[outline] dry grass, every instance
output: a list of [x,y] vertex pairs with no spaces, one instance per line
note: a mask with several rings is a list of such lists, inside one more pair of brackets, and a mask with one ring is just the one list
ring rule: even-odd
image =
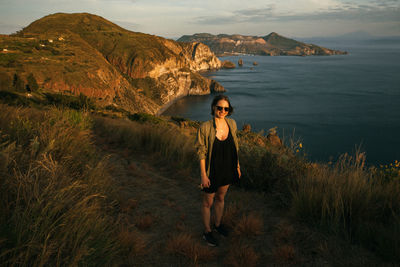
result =
[[233,229],[236,224],[237,220],[237,218],[239,215],[240,210],[237,205],[232,205],[234,204],[230,205],[229,205],[225,208],[224,213],[222,219],[222,223],[232,229]]
[[2,160],[0,171],[0,239],[7,240],[1,244],[0,261],[6,265],[40,266],[47,265],[107,265],[118,260],[121,250],[115,237],[114,220],[109,212],[113,209],[115,189],[107,160],[98,157],[91,141],[90,127],[91,121],[86,113],[68,110],[51,109],[45,112],[32,109],[13,108],[0,104],[0,153]]
[[120,202],[121,210],[123,213],[129,213],[135,209],[137,208],[138,204],[138,200],[131,198],[125,201],[122,201]]
[[293,237],[294,231],[294,227],[286,221],[283,221],[281,222],[275,226],[276,230],[274,232],[274,239],[275,243],[283,243],[287,242]]
[[242,246],[238,245],[240,246],[231,246],[231,248],[228,253],[223,262],[224,266],[239,267],[252,267],[257,266],[260,257],[259,256],[254,250],[252,247],[242,245]]
[[295,248],[292,245],[286,244],[273,249],[273,252],[272,252],[274,260],[279,264],[296,264],[297,260],[296,252]]
[[205,245],[201,245],[195,241],[192,235],[188,233],[180,233],[173,236],[167,241],[166,248],[167,253],[183,256],[188,259],[194,264],[196,264],[201,261],[211,261],[215,259],[216,255],[216,251]]
[[142,216],[138,216],[135,220],[136,222],[135,224],[138,229],[142,231],[148,230],[152,227],[155,222],[155,217],[149,214],[146,214]]
[[137,256],[141,256],[145,255],[149,252],[147,248],[147,242],[143,236],[139,233],[136,231],[127,229],[125,226],[124,228],[122,228],[118,236],[118,239],[122,249],[126,251],[129,259],[132,260]]
[[243,215],[239,220],[236,225],[234,229],[235,234],[239,235],[240,236],[247,236],[247,237],[259,235],[263,233],[263,220],[260,215],[254,213],[250,213],[247,215]]
[[[172,165],[178,170],[187,169],[193,170],[198,167],[197,158],[193,143],[194,139],[179,132],[179,130],[176,125],[161,123],[162,124],[141,123],[133,121],[115,120],[99,117],[94,118],[94,128],[97,133],[118,146],[135,151],[142,151],[152,153],[156,156],[157,160],[162,159]],[[148,165],[144,164],[141,168],[146,169],[152,168]]]
[[385,258],[391,260],[400,260],[400,187],[398,181],[394,180],[388,181],[382,180],[374,170],[365,168],[365,157],[362,153],[355,156],[343,155],[334,166],[324,165],[313,165],[305,178],[296,180],[297,184],[293,191],[292,206],[292,212],[299,218],[333,234],[345,236],[349,240],[360,242],[370,249],[377,251]]

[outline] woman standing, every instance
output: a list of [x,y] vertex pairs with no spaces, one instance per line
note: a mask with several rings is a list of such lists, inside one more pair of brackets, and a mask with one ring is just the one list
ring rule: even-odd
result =
[[210,223],[211,215],[210,211],[215,199],[214,210],[215,214],[214,229],[223,236],[227,236],[228,232],[225,226],[221,223],[224,207],[224,198],[230,185],[240,178],[241,174],[238,158],[238,140],[236,135],[237,129],[236,122],[232,119],[226,117],[232,115],[233,109],[227,96],[223,95],[218,95],[213,100],[211,106],[211,112],[213,119],[203,123],[198,130],[196,146],[200,162],[201,178],[201,187],[204,192],[202,203],[202,217],[205,229],[203,237],[210,246],[218,246],[218,241],[213,235]]

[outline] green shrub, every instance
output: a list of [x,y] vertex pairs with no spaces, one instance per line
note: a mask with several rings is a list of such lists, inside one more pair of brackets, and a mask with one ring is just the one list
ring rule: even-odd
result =
[[58,106],[68,107],[74,109],[78,110],[85,109],[95,109],[96,107],[93,100],[86,96],[81,93],[78,97],[61,94],[48,93],[44,93],[48,104],[54,104]]
[[8,91],[0,91],[0,101],[5,104],[11,105],[22,106],[29,106],[32,104],[38,104],[38,101],[35,99],[28,98],[24,96],[17,93],[12,92]]
[[29,87],[32,92],[34,92],[38,91],[39,87],[35,78],[32,73],[30,73],[27,78],[27,82]]
[[143,123],[148,122],[154,124],[159,124],[164,122],[162,119],[156,116],[146,113],[136,113],[128,115],[128,117],[130,120],[139,122]]
[[16,73],[15,72],[13,79],[13,88],[18,92],[26,92],[25,87],[25,83],[21,77]]
[[180,117],[174,116],[173,117],[172,115],[171,120],[176,122],[178,123],[182,123],[186,125],[187,126],[197,128],[200,126],[200,122],[196,121],[194,121]]

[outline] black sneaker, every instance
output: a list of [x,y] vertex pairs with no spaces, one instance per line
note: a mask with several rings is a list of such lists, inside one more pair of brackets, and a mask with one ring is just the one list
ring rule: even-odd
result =
[[225,225],[224,224],[220,224],[218,227],[214,225],[214,229],[221,235],[225,237],[227,237],[229,235],[229,231]]
[[213,236],[213,232],[212,231],[210,232],[206,232],[208,233],[204,232],[203,235],[203,239],[206,240],[209,246],[218,246],[218,240]]

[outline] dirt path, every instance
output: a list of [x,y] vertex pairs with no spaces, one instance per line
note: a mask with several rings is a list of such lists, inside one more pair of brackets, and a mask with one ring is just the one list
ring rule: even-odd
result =
[[232,229],[231,235],[227,238],[220,237],[220,247],[212,248],[206,245],[202,238],[203,227],[201,222],[200,209],[201,192],[198,186],[199,180],[184,172],[174,172],[156,156],[117,148],[100,141],[99,149],[108,156],[113,168],[113,175],[121,187],[118,196],[120,204],[119,220],[126,226],[125,235],[127,244],[132,248],[125,266],[247,266],[337,266],[343,265],[362,266],[378,260],[358,247],[351,247],[342,241],[329,239],[320,234],[311,231],[302,225],[293,224],[287,216],[287,211],[276,209],[272,197],[259,193],[245,191],[231,186],[226,198],[224,220]]

